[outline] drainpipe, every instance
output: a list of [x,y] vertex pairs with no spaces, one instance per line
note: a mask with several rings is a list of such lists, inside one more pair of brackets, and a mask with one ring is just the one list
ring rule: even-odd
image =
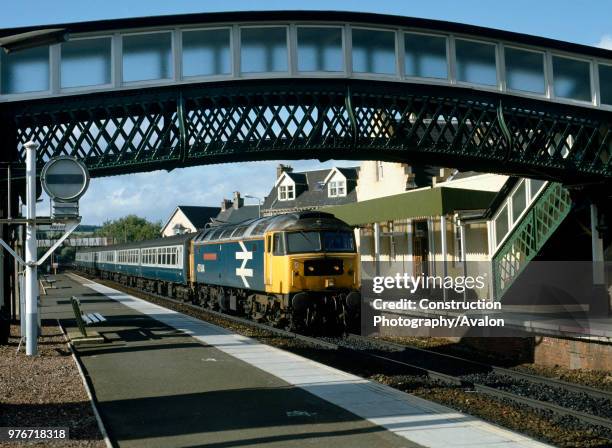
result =
[[374,225],[374,251],[375,275],[378,276],[380,275],[380,225],[377,221]]

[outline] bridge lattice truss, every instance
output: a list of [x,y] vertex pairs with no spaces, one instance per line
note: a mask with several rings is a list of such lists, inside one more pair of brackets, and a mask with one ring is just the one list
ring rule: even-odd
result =
[[360,159],[402,161],[509,174],[527,175],[572,183],[609,181],[612,177],[611,113],[464,89],[420,86],[395,86],[390,83],[347,82],[255,83],[245,82],[241,84],[210,86],[177,86],[166,89],[66,98],[19,104],[13,109],[4,111],[16,128],[20,160],[24,158],[23,144],[31,139],[40,145],[41,162],[58,155],[73,155],[84,161],[95,176],[225,162],[272,159]]

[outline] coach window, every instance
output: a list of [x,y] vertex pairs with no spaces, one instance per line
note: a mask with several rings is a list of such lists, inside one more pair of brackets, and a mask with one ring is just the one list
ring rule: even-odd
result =
[[62,88],[68,88],[90,86],[105,85],[111,83],[111,37],[105,38],[85,39],[66,42],[61,45],[61,70],[60,75]]
[[284,241],[283,234],[281,233],[278,233],[274,234],[274,240],[273,255],[283,255],[285,254],[284,245]]
[[0,77],[1,89],[1,93],[6,94],[23,93],[49,90],[50,80],[50,68],[49,55],[50,53],[48,45],[7,54],[3,51],[0,52],[0,62],[1,72]]
[[476,84],[495,86],[497,82],[496,57],[496,48],[494,44],[456,39],[455,43],[456,53],[456,61],[457,81]]
[[241,73],[247,73],[276,72],[288,72],[287,27],[266,27],[264,28],[243,28],[240,30],[241,42],[240,55]]
[[361,29],[352,28],[352,68],[355,73],[368,73],[387,74],[394,75],[396,71],[395,32],[389,31]]
[[584,101],[591,101],[590,74],[590,64],[586,61],[557,56],[552,56],[554,94],[558,97]]
[[182,33],[182,69],[183,77],[208,76],[231,74],[231,68],[230,35],[229,29],[215,29],[213,30],[208,30],[186,31]]
[[123,36],[123,81],[127,82],[166,79],[171,79],[173,71],[172,67],[171,36],[169,32],[133,35]]
[[446,37],[411,33],[404,33],[405,55],[405,75],[409,77],[416,77],[446,79],[448,78],[447,49]]
[[342,28],[308,27],[298,27],[297,34],[298,70],[302,72],[339,72],[343,70],[342,33]]
[[504,49],[507,87],[512,90],[543,94],[545,93],[544,64],[544,54],[540,52],[530,51],[519,49],[506,47]]

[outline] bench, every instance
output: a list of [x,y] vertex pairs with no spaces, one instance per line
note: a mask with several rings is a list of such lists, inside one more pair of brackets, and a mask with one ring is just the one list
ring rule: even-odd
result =
[[55,289],[55,287],[56,279],[53,278],[48,275],[43,275],[43,281],[47,283],[47,286],[51,289]]
[[87,329],[87,325],[95,323],[105,322],[107,320],[100,313],[84,313],[81,308],[81,304],[79,299],[73,296],[72,296],[70,300],[80,334],[80,336],[74,337],[69,334],[70,338],[75,344],[88,342],[91,343],[103,342],[105,340],[96,332],[91,332],[88,334]]
[[42,275],[40,279],[39,279],[42,292],[45,296],[47,293],[46,289],[56,289],[55,282],[56,284],[56,280],[52,278],[48,275]]

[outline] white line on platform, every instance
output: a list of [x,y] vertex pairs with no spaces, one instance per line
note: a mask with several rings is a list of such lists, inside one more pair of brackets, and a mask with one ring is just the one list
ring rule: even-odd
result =
[[449,408],[339,370],[285,351],[261,343],[250,338],[232,333],[225,329],[104,286],[74,274],[70,274],[85,286],[139,312],[149,316],[229,355],[241,360],[312,394],[411,441],[426,447],[462,448],[471,447],[515,448],[523,447],[542,448],[550,446],[530,438]]

